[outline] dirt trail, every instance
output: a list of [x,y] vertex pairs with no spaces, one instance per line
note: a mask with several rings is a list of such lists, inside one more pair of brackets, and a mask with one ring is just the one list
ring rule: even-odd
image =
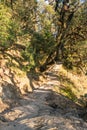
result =
[[19,101],[19,105],[15,107],[10,110],[3,112],[3,116],[1,120],[0,121],[0,130],[87,130],[87,122],[80,118],[80,116],[79,116],[82,110],[83,109],[76,104],[62,95],[56,93],[51,90],[51,87],[53,87],[53,84],[57,84],[59,83],[56,78],[56,70],[53,75],[53,72],[48,73],[48,82],[40,86],[39,89],[34,90],[33,93],[26,95],[22,98]]

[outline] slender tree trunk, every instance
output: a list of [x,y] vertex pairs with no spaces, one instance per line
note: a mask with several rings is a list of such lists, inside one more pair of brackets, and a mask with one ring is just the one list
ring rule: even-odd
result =
[[13,9],[13,0],[10,1],[11,5],[11,9]]

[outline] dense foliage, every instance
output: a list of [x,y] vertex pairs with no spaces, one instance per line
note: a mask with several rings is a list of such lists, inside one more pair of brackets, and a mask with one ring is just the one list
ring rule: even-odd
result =
[[0,48],[1,46],[0,50],[3,49],[1,50],[6,49],[9,47],[11,47],[12,44],[15,40],[15,24],[13,18],[12,20],[12,16],[11,9],[7,7],[2,4],[0,6]]
[[0,5],[0,51],[6,50],[16,43],[16,45],[19,44],[21,48],[22,47],[21,51],[21,55],[25,62],[27,61],[28,63],[27,69],[31,69],[40,68],[41,71],[44,71],[48,66],[49,65],[57,61],[61,61],[68,69],[73,69],[73,67],[78,67],[83,71],[86,73],[87,65],[87,57],[86,59],[87,51],[87,30],[86,25],[87,21],[86,17],[87,11],[87,1],[81,2],[77,0],[71,0],[71,2],[65,3],[61,1],[59,3],[51,2],[47,5],[44,1],[39,0],[38,2],[34,0],[22,0],[24,1],[17,0],[13,1],[5,0],[7,1],[2,1]]

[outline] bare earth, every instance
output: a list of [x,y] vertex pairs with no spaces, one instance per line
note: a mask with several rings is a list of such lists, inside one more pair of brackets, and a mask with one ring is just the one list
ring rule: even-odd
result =
[[18,105],[12,108],[5,111],[1,114],[0,121],[0,130],[87,130],[87,121],[85,118],[87,115],[84,116],[84,119],[80,118],[81,114],[81,110],[83,112],[82,108],[67,98],[60,94],[53,92],[52,89],[53,85],[55,84],[59,85],[58,84],[57,78],[52,75],[48,76],[49,82],[46,83],[40,86],[31,93],[30,93],[19,99],[19,101]]

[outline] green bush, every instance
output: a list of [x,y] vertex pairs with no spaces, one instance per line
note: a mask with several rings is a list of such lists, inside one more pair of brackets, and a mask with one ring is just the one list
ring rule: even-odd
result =
[[0,47],[5,48],[3,49],[10,47],[14,41],[16,36],[15,33],[15,24],[12,18],[12,13],[11,15],[12,11],[12,10],[7,7],[6,6],[1,4],[0,7]]

